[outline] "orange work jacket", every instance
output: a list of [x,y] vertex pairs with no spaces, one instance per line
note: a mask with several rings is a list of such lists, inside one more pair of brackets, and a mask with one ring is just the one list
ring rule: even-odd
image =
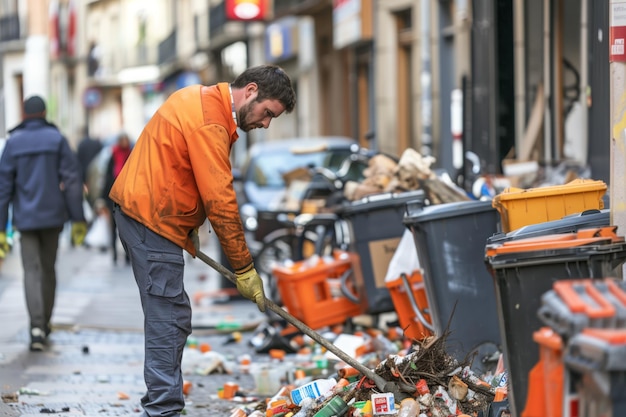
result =
[[110,193],[110,198],[119,205],[125,214],[188,251],[195,257],[196,253],[189,233],[208,218],[233,268],[240,269],[250,265],[252,259],[246,244],[235,193],[229,156],[232,144],[237,140],[236,124],[233,117],[228,83],[220,83],[210,87],[198,85],[189,86],[177,91],[168,98],[146,125],[136,143],[130,156],[116,180]]

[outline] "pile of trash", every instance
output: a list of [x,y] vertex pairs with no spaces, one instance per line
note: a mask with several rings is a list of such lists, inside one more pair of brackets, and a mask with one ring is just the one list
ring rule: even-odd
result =
[[[284,350],[274,348],[267,350],[273,362],[268,366],[251,366],[249,361],[240,360],[238,364],[219,363],[218,355],[214,353],[210,372],[251,374],[256,382],[256,389],[249,393],[238,392],[246,399],[234,398],[231,387],[220,388],[219,399],[232,399],[241,404],[232,410],[231,417],[267,416],[302,417],[344,416],[348,417],[394,415],[406,417],[463,415],[474,416],[487,411],[491,403],[506,396],[506,373],[497,368],[485,375],[477,375],[472,369],[472,357],[462,363],[445,352],[445,337],[430,337],[420,341],[404,339],[393,331],[384,336],[380,330],[371,329],[363,332],[358,331],[353,334],[327,332],[323,336],[333,339],[335,346],[341,346],[360,363],[385,381],[385,386],[381,387],[354,367],[344,362],[307,337],[298,337],[302,344],[294,354],[286,354]],[[257,350],[263,350],[263,341],[253,341]],[[193,371],[188,360],[183,363],[185,372]],[[196,368],[196,372],[206,373],[207,369]]]
[[350,201],[358,200],[369,195],[384,193],[398,193],[422,189],[431,204],[437,204],[460,201],[466,201],[470,199],[463,190],[456,186],[450,178],[438,176],[431,168],[436,160],[430,156],[423,156],[412,148],[408,148],[402,154],[398,162],[383,154],[374,155],[369,161],[368,166],[364,171],[365,179],[359,182],[349,180],[344,187],[344,197]]

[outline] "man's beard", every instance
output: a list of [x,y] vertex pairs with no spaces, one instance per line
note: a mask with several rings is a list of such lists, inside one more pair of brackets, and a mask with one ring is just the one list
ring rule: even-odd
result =
[[258,126],[253,126],[247,122],[247,118],[251,111],[252,105],[256,100],[242,106],[237,114],[237,119],[239,122],[239,128],[245,132],[248,132]]

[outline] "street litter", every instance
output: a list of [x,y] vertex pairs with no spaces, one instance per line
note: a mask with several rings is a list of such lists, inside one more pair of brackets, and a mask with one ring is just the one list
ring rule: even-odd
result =
[[43,414],[54,414],[62,412],[70,412],[70,408],[68,407],[64,407],[59,410],[48,408],[41,408],[39,412]]
[[[232,410],[231,417],[268,416],[300,417],[347,416],[381,416],[393,414],[399,416],[417,416],[421,414],[433,416],[464,415],[473,416],[485,411],[494,400],[498,386],[506,384],[506,373],[478,375],[472,370],[471,356],[466,362],[461,362],[445,352],[445,337],[430,337],[420,341],[412,340],[408,343],[400,337],[392,341],[379,330],[371,329],[367,331],[356,331],[354,335],[344,334],[336,335],[335,339],[346,346],[352,346],[352,353],[359,362],[371,367],[376,375],[389,382],[398,382],[399,389],[395,393],[379,389],[375,382],[310,339],[304,338],[308,345],[308,354],[301,353],[283,354],[280,359],[268,355],[268,362],[247,364],[232,369],[234,375],[250,373],[254,377],[255,388],[249,392],[230,380],[217,390],[217,398],[243,404]],[[394,353],[389,353],[389,346],[395,346]],[[388,333],[394,335],[399,334],[394,331]],[[410,414],[417,409],[417,414]]]
[[23,387],[18,390],[20,395],[32,395],[30,396],[50,395],[46,392],[43,392],[37,389]]
[[[378,408],[372,410],[374,414],[395,410],[396,404],[407,398],[419,399],[420,408],[436,416],[456,415],[465,412],[474,414],[485,410],[495,397],[495,387],[490,386],[486,376],[476,376],[471,368],[471,355],[463,362],[445,352],[448,330],[438,337],[431,336],[419,341],[414,339],[411,346],[400,354],[400,350],[377,329],[359,333],[364,339],[363,345],[355,349],[353,355],[348,355],[330,341],[267,298],[266,308],[277,314],[311,339],[312,351],[308,368],[310,378],[295,382],[295,366],[289,366],[289,362],[273,360],[272,369],[287,377],[283,383],[282,376],[278,382],[288,387],[289,395],[279,406],[290,408],[288,413],[279,412],[278,415],[291,415],[296,417],[345,415],[359,415],[350,410],[355,402],[369,401]],[[334,354],[338,362],[344,362],[341,367],[349,365],[357,369],[361,377],[352,381],[342,380],[340,384],[329,372],[330,361],[326,352]],[[200,251],[196,254],[200,259],[234,282],[236,278],[233,273]],[[266,409],[271,400],[254,407],[255,411],[266,410],[266,416],[275,416],[274,411]],[[417,393],[417,385],[422,379],[426,380],[429,391],[422,395]],[[368,365],[373,360],[379,360],[373,371]],[[382,404],[378,394],[385,394],[386,405]],[[222,396],[224,398],[224,388],[220,388]],[[447,391],[452,388],[453,396]],[[341,339],[334,334],[334,340]]]
[[194,374],[203,375],[207,375],[215,373],[222,374],[230,374],[235,364],[229,361],[227,361],[225,357],[219,353],[214,351],[209,351],[203,352],[198,349],[186,347],[183,352],[183,356],[181,364],[182,373],[185,375]]
[[17,403],[18,401],[19,396],[17,392],[12,392],[10,393],[3,393],[1,396],[3,402],[6,403]]

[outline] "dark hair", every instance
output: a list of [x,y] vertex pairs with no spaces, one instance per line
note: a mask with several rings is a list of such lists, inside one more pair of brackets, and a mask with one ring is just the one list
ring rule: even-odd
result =
[[256,83],[258,87],[258,95],[256,99],[258,101],[267,100],[277,100],[283,104],[287,113],[289,113],[294,109],[296,101],[295,94],[289,77],[282,68],[275,65],[268,64],[252,67],[246,70],[235,79],[231,84],[233,88],[243,88],[250,83]]
[[46,106],[44,100],[39,96],[35,95],[28,98],[24,101],[23,106],[24,116],[31,117],[35,116],[39,117],[43,117],[46,110]]

